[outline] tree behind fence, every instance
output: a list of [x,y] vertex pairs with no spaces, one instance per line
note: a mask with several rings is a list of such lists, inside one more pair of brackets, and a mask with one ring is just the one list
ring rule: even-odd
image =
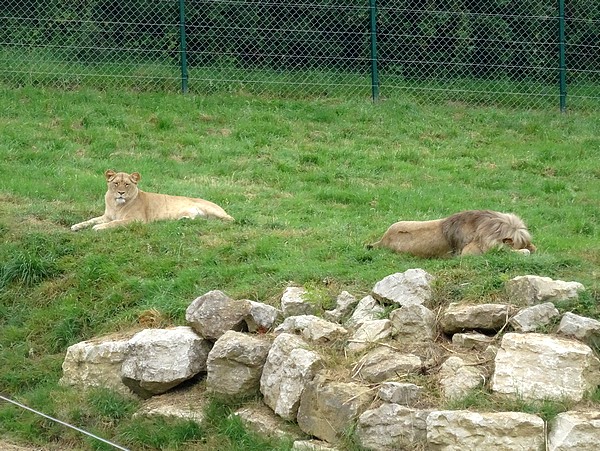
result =
[[[369,0],[260,1],[230,0],[73,0],[35,0],[3,3],[0,10],[0,78],[12,85],[40,84],[67,87],[86,85],[103,88],[122,87],[145,90],[178,90],[181,85],[181,30],[185,30],[186,58],[190,92],[246,91],[299,97],[320,95],[343,96],[371,96],[372,68],[378,68],[381,97],[410,96],[415,99],[497,103],[533,107],[554,107],[558,105],[560,72],[559,5],[556,0],[480,0],[378,0],[375,30],[371,28]],[[595,107],[600,99],[600,3],[596,0],[564,0],[564,68],[570,107]],[[371,37],[376,36],[377,52],[372,54]],[[182,5],[185,10],[185,27],[180,22]]]

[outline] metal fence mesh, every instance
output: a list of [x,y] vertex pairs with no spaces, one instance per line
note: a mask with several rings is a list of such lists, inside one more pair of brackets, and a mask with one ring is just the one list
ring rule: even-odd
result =
[[51,85],[63,87],[90,85],[102,88],[127,86],[142,89],[176,89],[179,76],[178,59],[179,11],[177,1],[124,1],[98,0],[65,2],[61,0],[18,1],[3,3],[0,49],[2,53],[1,75],[4,80],[19,85]]
[[363,0],[322,0],[318,2],[193,0],[186,3],[187,17],[187,45],[191,79],[202,81],[201,85],[214,88],[228,84],[230,89],[246,89],[256,91],[275,91],[289,95],[315,95],[338,93],[349,94],[370,93],[369,70],[369,48],[368,11]]
[[[300,97],[321,96],[371,96],[374,82],[382,97],[410,96],[418,100],[496,103],[529,107],[557,107],[561,91],[561,68],[570,108],[596,108],[600,102],[600,3],[596,0],[565,0],[562,10],[556,0],[426,0],[379,0],[375,9],[373,0],[107,0],[29,0],[3,3],[0,8],[0,81],[10,85],[49,85],[70,88],[84,85],[102,88],[177,91],[183,87],[198,93],[225,91],[263,93]],[[560,44],[561,24],[565,43]]]

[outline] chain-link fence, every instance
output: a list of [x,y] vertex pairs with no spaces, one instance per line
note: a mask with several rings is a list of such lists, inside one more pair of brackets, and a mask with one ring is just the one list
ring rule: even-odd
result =
[[600,103],[600,2],[594,0],[426,0],[324,0],[72,0],[21,0],[0,5],[0,80],[11,85],[50,85],[70,88],[83,85],[98,87],[173,91],[181,89],[199,93],[224,91],[262,93],[291,96],[373,96],[488,103],[533,107],[596,108]]

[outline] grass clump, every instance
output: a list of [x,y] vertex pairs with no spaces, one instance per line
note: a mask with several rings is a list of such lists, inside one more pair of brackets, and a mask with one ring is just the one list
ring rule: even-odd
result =
[[56,261],[52,256],[39,256],[19,253],[0,267],[0,289],[7,287],[9,284],[14,283],[20,284],[26,287],[31,287],[45,280],[53,277],[59,273]]
[[87,394],[87,398],[92,414],[97,416],[104,421],[116,421],[121,419],[130,417],[135,411],[139,403],[109,390],[98,389],[94,389]]
[[224,451],[258,451],[266,449],[277,451],[289,451],[292,446],[292,441],[288,439],[265,438],[248,431],[244,426],[240,418],[236,415],[232,415],[234,410],[234,406],[226,404],[216,399],[212,399],[206,409],[206,420],[208,437],[213,437],[207,440],[207,445],[212,446]]
[[198,423],[191,421],[168,419],[164,417],[150,418],[135,418],[118,428],[118,435],[122,440],[122,446],[128,446],[143,449],[176,449],[180,448],[185,444],[191,446],[195,444],[202,443],[206,440],[206,433]]

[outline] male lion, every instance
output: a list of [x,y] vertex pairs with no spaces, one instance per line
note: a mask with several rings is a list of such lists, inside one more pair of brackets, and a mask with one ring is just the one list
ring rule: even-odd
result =
[[93,225],[93,230],[99,230],[116,227],[135,221],[148,222],[157,220],[191,218],[199,216],[210,218],[212,217],[229,221],[234,220],[221,207],[209,201],[203,199],[144,192],[138,189],[137,185],[141,178],[140,174],[136,172],[129,174],[122,172],[117,173],[112,170],[107,170],[105,174],[108,190],[105,196],[105,214],[74,225],[70,229],[76,231]]
[[522,220],[514,214],[485,210],[471,210],[457,213],[449,217],[430,221],[401,221],[391,225],[380,240],[367,247],[386,247],[401,253],[407,253],[420,257],[428,258],[435,257],[449,257],[457,255],[479,255],[495,247],[506,246],[516,251],[526,254],[535,252],[536,248],[531,242],[531,236]]

